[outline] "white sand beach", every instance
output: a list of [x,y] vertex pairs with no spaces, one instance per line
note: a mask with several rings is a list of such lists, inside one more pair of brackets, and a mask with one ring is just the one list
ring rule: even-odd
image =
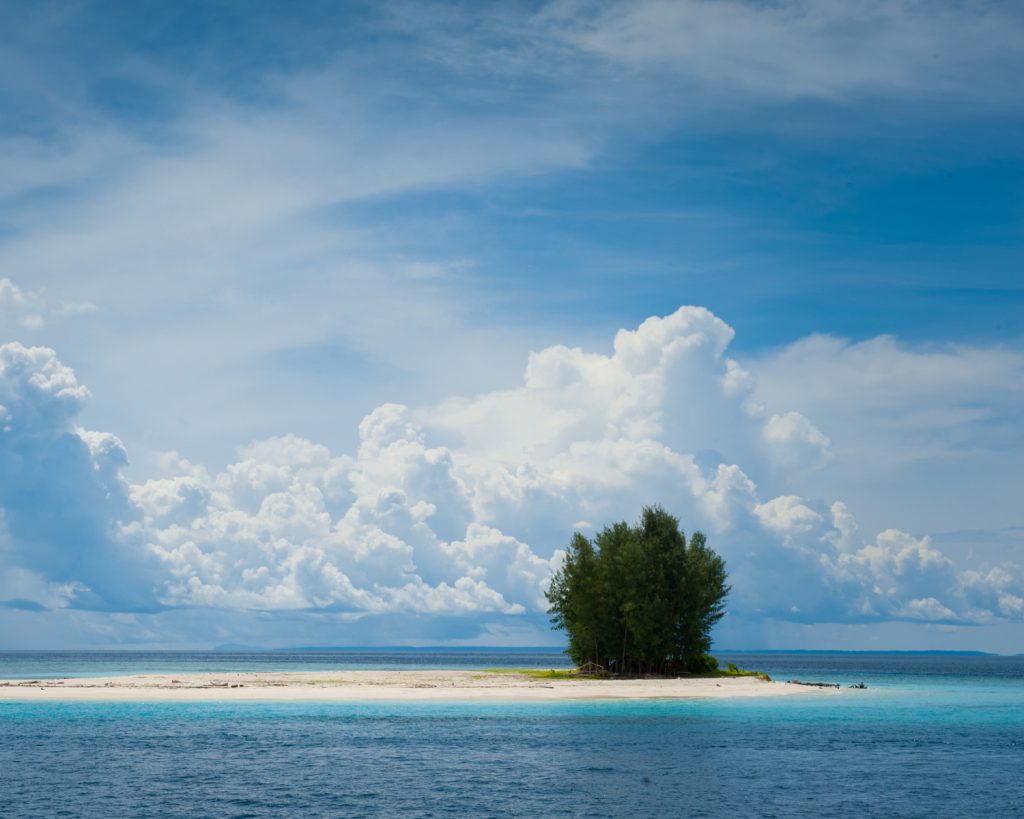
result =
[[755,677],[600,680],[596,679],[548,679],[521,673],[460,670],[376,670],[335,672],[244,672],[170,675],[163,674],[105,677],[26,680],[0,680],[0,700],[77,701],[362,701],[385,700],[430,701],[472,701],[509,700],[540,701],[618,699],[672,699],[762,697],[835,694],[840,692],[778,682],[766,682]]

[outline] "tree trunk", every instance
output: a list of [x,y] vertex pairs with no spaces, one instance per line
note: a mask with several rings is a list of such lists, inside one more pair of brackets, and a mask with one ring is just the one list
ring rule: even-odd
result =
[[624,623],[624,628],[621,651],[621,657],[620,674],[623,674],[626,666],[626,651],[628,636],[628,625]]

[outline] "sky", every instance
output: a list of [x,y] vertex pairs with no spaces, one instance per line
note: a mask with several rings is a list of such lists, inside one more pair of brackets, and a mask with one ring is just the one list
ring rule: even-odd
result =
[[659,503],[726,557],[733,589],[715,644],[732,649],[948,649],[1024,653],[1024,140],[1024,13],[1017,3],[674,0],[510,2],[0,2],[0,648],[207,648],[219,645],[558,645],[542,595],[574,531],[590,534]]

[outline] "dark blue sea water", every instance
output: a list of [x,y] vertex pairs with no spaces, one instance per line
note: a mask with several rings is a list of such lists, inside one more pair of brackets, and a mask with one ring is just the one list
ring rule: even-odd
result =
[[[721,659],[767,670],[777,677],[868,683],[867,691],[844,689],[843,695],[751,700],[554,703],[295,703],[0,703],[0,815],[109,817],[420,816],[696,816],[1024,817],[1024,658],[929,655],[721,655]],[[337,667],[342,658],[280,655],[102,655],[68,655],[38,655],[37,677],[65,665],[67,673],[156,670],[206,670]],[[509,667],[516,655],[460,655],[463,667]],[[384,653],[345,659],[349,668],[410,665]],[[0,678],[14,668],[31,673],[32,656],[0,655]],[[559,658],[546,655],[521,664],[550,666]]]
[[240,671],[293,671],[411,669],[566,668],[571,666],[564,653],[556,649],[476,650],[430,649],[356,649],[352,650],[327,650],[244,652],[226,651],[180,652],[162,651],[0,652],[0,679],[29,679],[162,673],[224,673]]

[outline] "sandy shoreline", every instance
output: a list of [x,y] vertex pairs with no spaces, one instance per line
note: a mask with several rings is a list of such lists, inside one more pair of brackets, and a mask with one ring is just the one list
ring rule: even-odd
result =
[[243,672],[171,675],[167,674],[39,680],[0,680],[0,701],[266,701],[363,701],[382,700],[423,701],[477,701],[502,700],[551,701],[567,700],[732,698],[838,693],[778,682],[765,682],[754,677],[710,679],[574,680],[536,678],[524,674],[458,670],[387,670],[383,671],[307,672]]

